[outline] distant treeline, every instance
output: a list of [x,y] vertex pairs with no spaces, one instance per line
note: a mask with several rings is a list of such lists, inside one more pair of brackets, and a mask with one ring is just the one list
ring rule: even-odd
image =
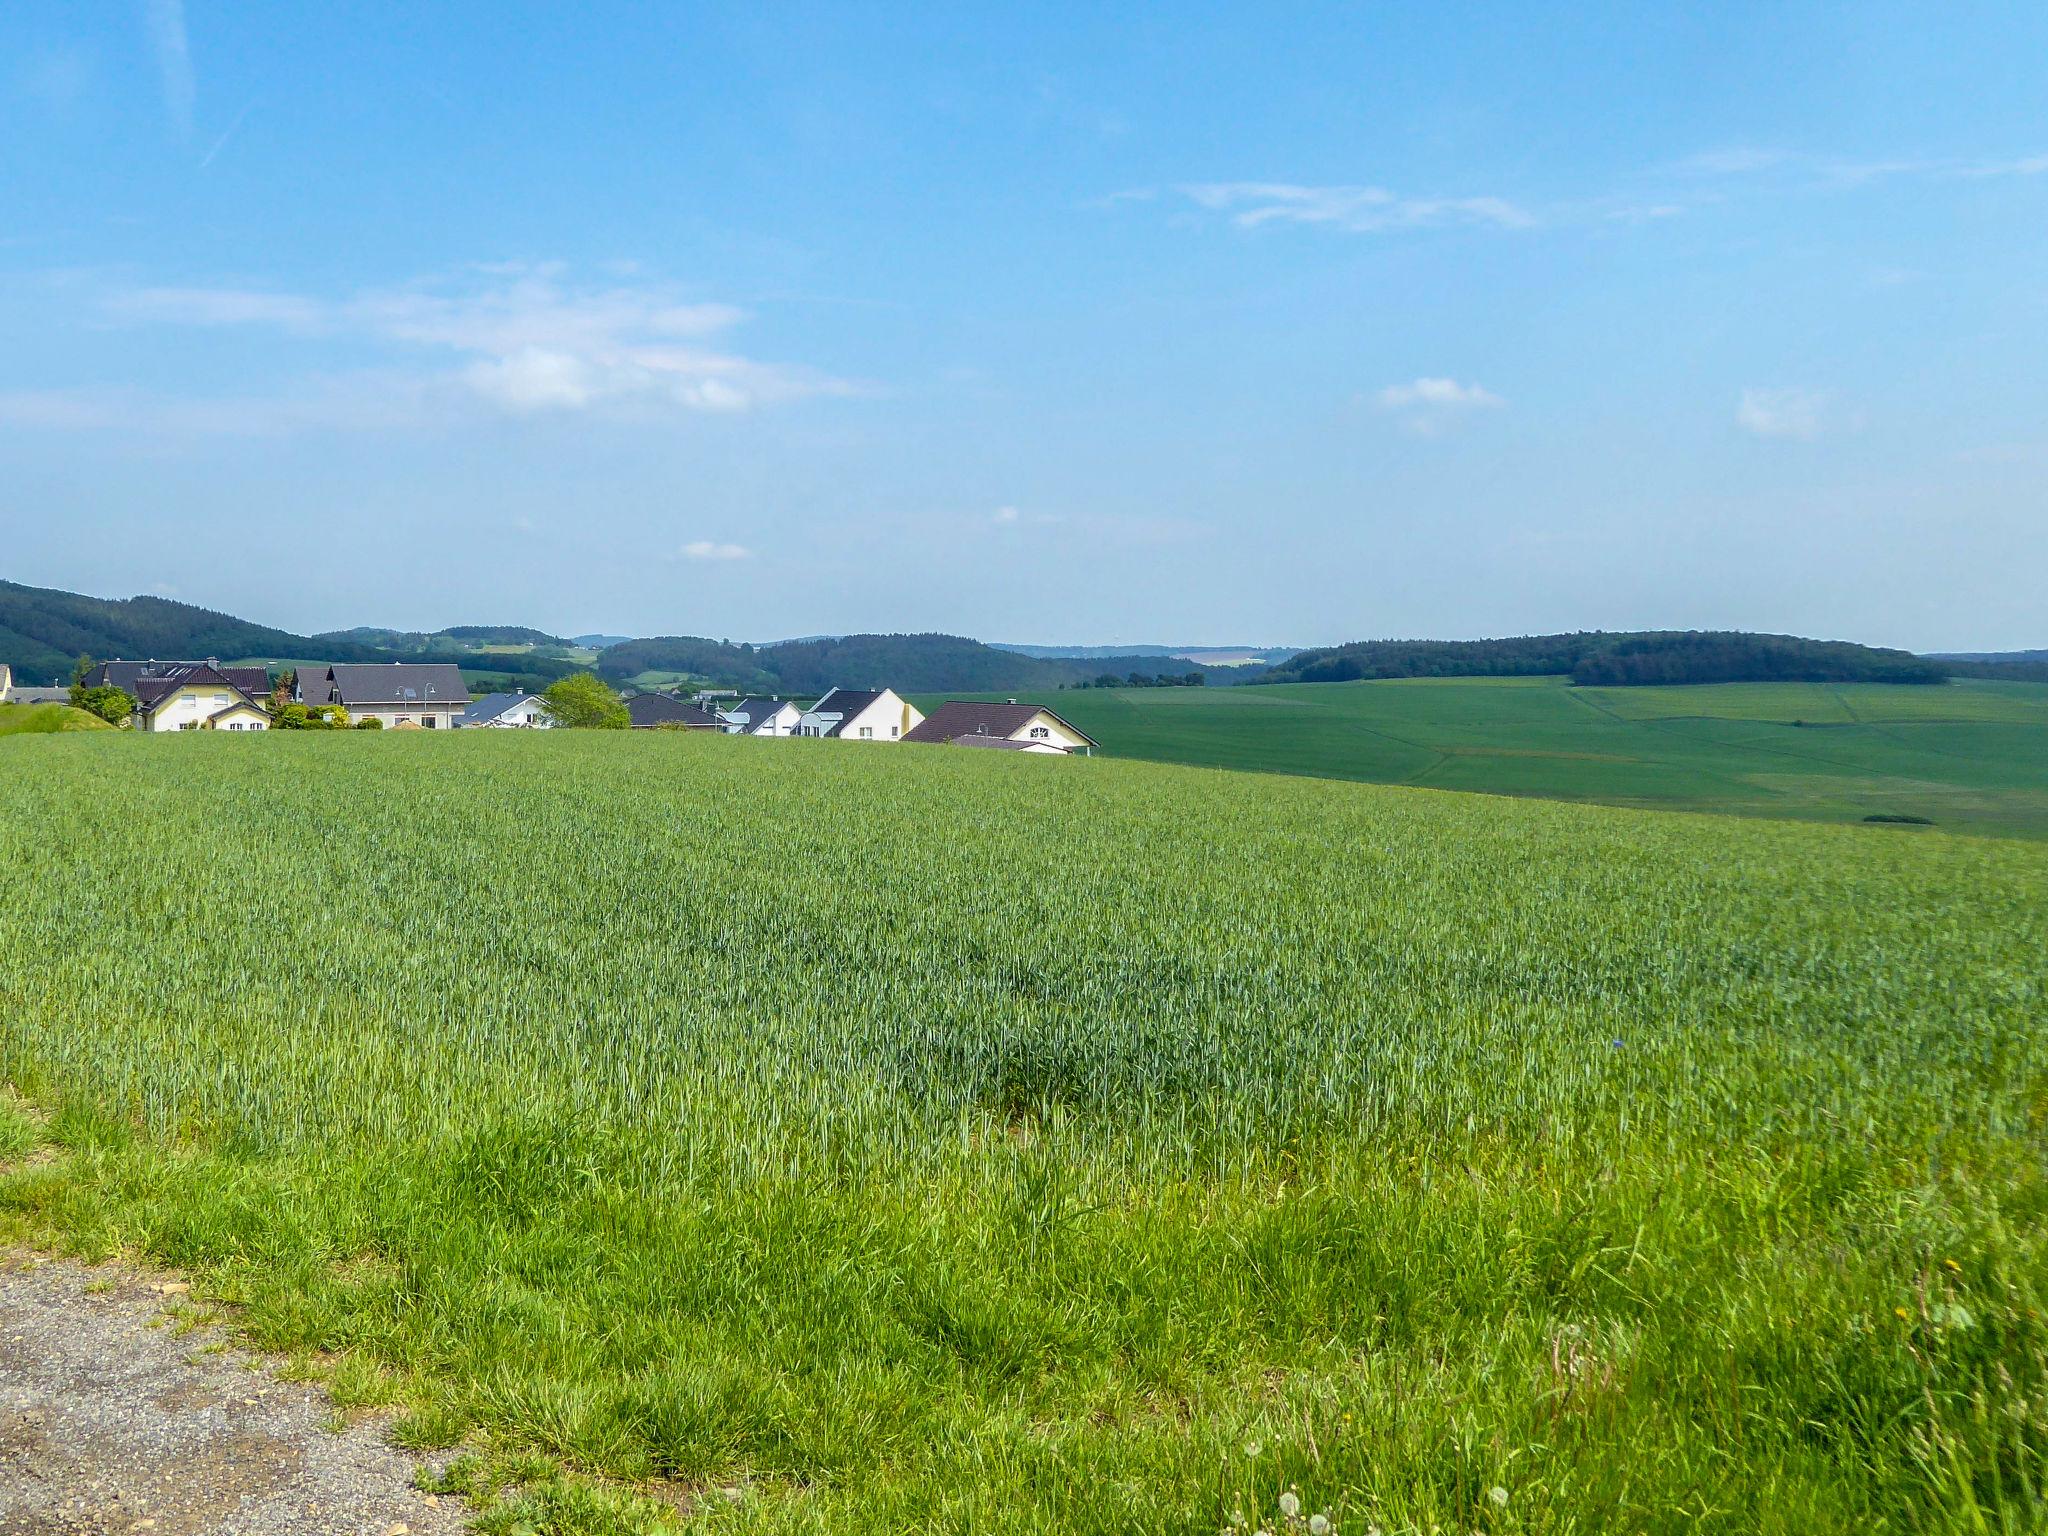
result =
[[1365,641],[1304,653],[1256,678],[1254,683],[1321,682],[1414,677],[1565,675],[1576,684],[1614,686],[1780,681],[1942,684],[1953,675],[1955,665],[1898,651],[1839,642],[1737,632],[1592,632],[1470,641]]
[[664,637],[635,640],[605,650],[598,659],[598,672],[609,679],[626,680],[647,672],[683,674],[720,685],[786,696],[815,695],[830,687],[893,687],[900,692],[971,691],[1054,688],[1093,678],[1100,667],[1071,661],[1049,661],[1000,650],[963,637],[935,634],[862,634],[791,641],[759,647],[696,637]]

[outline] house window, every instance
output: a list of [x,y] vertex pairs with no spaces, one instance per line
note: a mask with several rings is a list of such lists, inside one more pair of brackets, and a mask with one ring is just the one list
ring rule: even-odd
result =
[[423,717],[423,725],[427,728],[435,728],[439,724],[437,717],[430,715]]
[[1042,726],[1035,726],[1030,729],[1029,734],[1031,738],[1040,739],[1049,737],[1049,728]]
[[900,726],[890,726],[890,734],[891,738],[895,738],[899,736]]
[[873,735],[873,729],[869,727],[863,727],[859,729],[859,734],[862,739],[872,739]]

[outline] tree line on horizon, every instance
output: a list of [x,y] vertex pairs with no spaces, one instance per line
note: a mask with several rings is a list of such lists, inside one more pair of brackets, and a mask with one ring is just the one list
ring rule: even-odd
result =
[[1357,642],[1303,653],[1249,681],[1254,684],[1468,676],[1565,676],[1578,686],[1631,686],[1780,681],[1941,684],[1953,675],[1952,664],[1897,651],[1844,642],[1742,632],[1583,632],[1469,641],[1387,640]]

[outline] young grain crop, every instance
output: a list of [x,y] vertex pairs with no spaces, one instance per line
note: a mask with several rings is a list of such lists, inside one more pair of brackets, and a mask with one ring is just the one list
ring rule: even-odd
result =
[[[351,1394],[396,1396],[413,1444],[470,1443],[679,1490],[688,1520],[760,1530],[1195,1531],[1270,1519],[1284,1489],[1340,1530],[2021,1531],[2041,1521],[2048,1398],[2043,1272],[2047,848],[1942,837],[1676,817],[1123,764],[672,735],[474,734],[255,740],[83,736],[0,743],[0,1076],[46,1109],[67,1156],[9,1176],[0,1203],[19,1230],[194,1267],[266,1344],[338,1353]],[[515,1515],[557,1530],[607,1530],[606,1500],[545,1480]]]

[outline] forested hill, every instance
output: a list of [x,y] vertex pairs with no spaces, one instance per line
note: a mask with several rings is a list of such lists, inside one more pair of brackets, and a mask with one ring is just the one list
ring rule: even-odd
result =
[[[683,675],[732,687],[788,695],[816,694],[831,686],[896,688],[899,692],[983,692],[1007,689],[1042,689],[1090,679],[1103,670],[1100,664],[1031,658],[960,637],[936,634],[863,634],[792,641],[759,647],[694,637],[663,637],[630,641],[607,649],[599,658],[598,671],[619,682],[648,673]],[[1172,670],[1186,672],[1198,669],[1177,662]]]
[[310,640],[206,609],[157,597],[140,596],[122,600],[96,598],[0,581],[0,659],[11,663],[18,682],[52,685],[67,680],[81,654],[99,658],[219,658],[223,660],[262,656],[301,657],[309,655]]
[[1305,652],[1259,676],[1253,683],[1320,682],[1409,677],[1568,675],[1577,684],[1611,686],[1773,681],[1935,684],[1947,681],[1954,670],[1948,663],[1903,652],[1840,642],[1737,632],[1592,632],[1470,641],[1367,641]]
[[[10,664],[17,683],[53,685],[68,680],[79,656],[101,659],[193,659],[355,662],[449,660],[447,654],[428,654],[348,636],[307,637],[246,621],[215,611],[154,596],[106,599],[0,581],[0,661]],[[569,669],[566,665],[532,658],[479,656],[463,665],[473,684],[540,687]]]

